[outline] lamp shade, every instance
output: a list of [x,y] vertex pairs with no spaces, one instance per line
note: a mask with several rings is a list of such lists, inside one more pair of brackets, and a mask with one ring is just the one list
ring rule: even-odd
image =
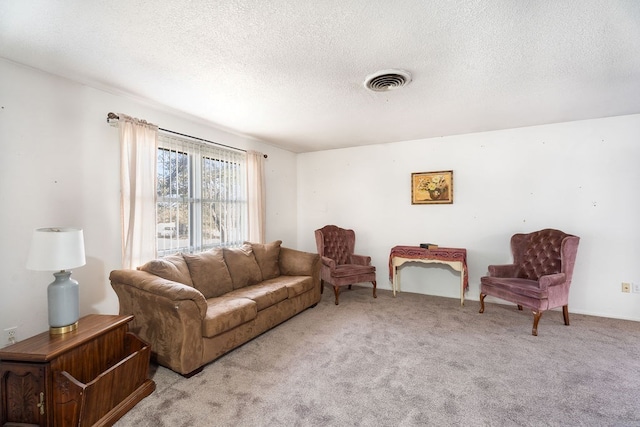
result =
[[52,227],[50,228],[42,228],[34,230],[27,262],[27,268],[31,270],[42,271],[59,271],[66,270],[82,266],[86,263],[85,257],[83,231],[82,229],[66,227]]

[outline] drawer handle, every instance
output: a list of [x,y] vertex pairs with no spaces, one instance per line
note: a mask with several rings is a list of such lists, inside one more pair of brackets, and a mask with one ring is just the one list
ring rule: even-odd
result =
[[44,394],[43,392],[40,392],[40,401],[37,405],[37,406],[40,410],[40,414],[43,415],[44,415],[45,411]]

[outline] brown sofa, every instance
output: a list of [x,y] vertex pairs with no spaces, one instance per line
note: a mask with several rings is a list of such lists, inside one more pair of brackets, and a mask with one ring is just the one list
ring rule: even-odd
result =
[[204,365],[319,302],[320,298],[320,259],[319,255],[281,247],[281,240],[266,244],[245,243],[241,248],[220,248],[197,254],[178,254],[151,261],[135,270],[113,270],[110,275],[111,284],[119,299],[121,314],[134,314],[129,329],[151,345],[152,353],[157,362],[185,376],[190,376],[200,371]]

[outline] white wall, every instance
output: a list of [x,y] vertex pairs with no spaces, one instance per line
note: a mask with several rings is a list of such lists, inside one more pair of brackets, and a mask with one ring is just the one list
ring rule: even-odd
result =
[[[17,326],[19,340],[48,329],[46,287],[53,279],[52,273],[28,271],[25,266],[32,229],[39,227],[62,225],[77,226],[84,229],[87,265],[74,270],[73,277],[81,283],[81,315],[92,313],[118,313],[117,298],[108,281],[109,272],[120,267],[119,149],[117,129],[106,124],[107,112],[123,113],[148,120],[162,127],[244,149],[255,149],[269,155],[266,161],[267,209],[267,240],[282,239],[285,245],[295,247],[297,235],[294,225],[296,218],[296,155],[250,139],[222,131],[167,110],[160,110],[127,97],[111,94],[6,61],[0,60],[0,191],[2,206],[0,210],[0,256],[3,279],[0,283],[0,334],[6,328]],[[6,340],[3,333],[0,337],[0,347],[5,346]]]
[[[251,139],[225,132],[183,115],[126,97],[92,88],[0,59],[0,201],[0,260],[4,278],[0,283],[0,335],[4,328],[18,326],[18,340],[47,329],[46,285],[53,279],[51,273],[27,271],[25,265],[32,229],[43,226],[70,225],[84,228],[87,264],[72,273],[81,284],[81,313],[117,313],[117,299],[108,282],[109,271],[120,267],[119,160],[117,129],[106,125],[106,113],[114,111],[145,119],[166,128],[246,149],[256,149],[269,155],[266,165],[267,201],[267,240],[282,239],[285,245],[315,252],[313,230],[330,222],[357,230],[357,252],[373,255],[380,288],[390,288],[387,276],[387,258],[391,246],[429,241],[445,246],[467,247],[471,286],[467,298],[478,299],[478,281],[489,263],[509,262],[508,241],[511,234],[551,226],[582,236],[570,302],[570,311],[640,320],[640,294],[621,294],[620,281],[640,282],[638,236],[640,207],[637,194],[640,115],[363,147],[297,155]],[[410,205],[410,173],[414,172],[454,169],[454,205]],[[445,267],[409,267],[403,268],[403,290],[458,297],[458,275]],[[5,336],[0,336],[0,347],[5,344]]]
[[[626,116],[482,133],[302,154],[298,156],[298,240],[300,249],[315,250],[314,230],[326,224],[334,224],[356,230],[356,252],[370,256],[377,269],[378,287],[389,289],[388,258],[390,247],[431,242],[443,246],[467,248],[470,285],[467,299],[479,299],[479,278],[487,273],[487,265],[510,262],[509,239],[516,232],[528,232],[547,227],[556,228],[581,237],[570,297],[570,312],[640,320],[640,294],[622,294],[621,282],[640,282],[640,244],[640,197],[638,193],[640,148],[640,115]],[[448,268],[408,266],[402,269],[402,290],[459,298],[459,274]],[[411,172],[454,170],[454,203],[450,205],[411,205],[410,182]]]

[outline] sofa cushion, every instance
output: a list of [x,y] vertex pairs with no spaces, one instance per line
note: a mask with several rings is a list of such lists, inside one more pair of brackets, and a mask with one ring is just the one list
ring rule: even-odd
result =
[[331,273],[332,277],[338,278],[343,277],[348,277],[373,273],[375,273],[375,266],[369,265],[344,264],[335,267],[337,268]]
[[268,280],[280,276],[279,259],[280,250],[282,242],[281,239],[270,243],[264,244],[244,242],[251,245],[255,257],[262,274],[262,280]]
[[193,283],[191,279],[189,269],[181,253],[176,254],[163,257],[163,258],[152,260],[141,266],[137,267],[138,270],[145,271],[165,279],[181,283],[189,286],[193,286]]
[[241,297],[250,299],[256,302],[258,311],[262,310],[278,303],[288,298],[288,291],[285,282],[279,278],[274,278],[257,284],[237,289],[227,294],[226,296],[233,297]]
[[308,291],[313,289],[313,278],[309,276],[280,276],[279,282],[286,287],[289,300]]
[[489,277],[482,277],[481,282],[483,286],[493,287],[502,294],[509,295],[510,293],[538,299],[544,299],[548,298],[548,289],[541,289],[538,281],[520,278],[497,278],[487,276]]
[[226,295],[222,297],[207,299],[207,311],[202,323],[204,337],[212,337],[232,329],[257,317],[257,304],[252,300],[245,298],[230,297]]
[[233,284],[233,289],[237,289],[258,283],[262,280],[262,274],[259,267],[250,244],[243,244],[243,246],[238,248],[223,248],[224,259],[227,265]]
[[219,248],[196,254],[182,254],[188,266],[193,285],[197,289],[207,298],[217,297],[233,290],[233,283],[231,279],[230,273],[225,262],[222,249]]

